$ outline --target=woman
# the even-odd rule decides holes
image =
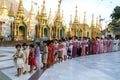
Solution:
[[[73,58],[76,57],[77,51],[77,46],[78,42],[77,37],[74,37],[73,45],[72,56]]]
[[[82,43],[82,51],[81,56],[85,56],[86,54],[86,46],[87,42],[84,36]]]

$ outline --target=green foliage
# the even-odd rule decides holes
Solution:
[[[113,11],[111,15],[111,18],[114,20],[116,20],[120,18],[120,6],[116,6]]]

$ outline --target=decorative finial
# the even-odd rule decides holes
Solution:
[[[84,11],[84,17],[83,24],[87,24],[86,17],[86,11]]]
[[[75,14],[74,23],[78,23],[78,13],[77,8],[78,8],[76,4],[76,7]]]
[[[9,10],[8,16],[13,17],[14,17],[14,12],[13,7],[13,3],[11,3],[11,6]]]

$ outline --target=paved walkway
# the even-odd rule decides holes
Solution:
[[[42,75],[39,80],[120,80],[120,52],[117,52],[113,53],[109,53],[97,55],[93,55],[82,57],[77,58],[70,60],[67,61],[60,64],[56,64],[56,65],[46,70]]]

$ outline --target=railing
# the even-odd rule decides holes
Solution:
[[[29,44],[33,44],[35,42],[31,41],[0,41],[0,46],[5,46],[3,47],[10,46],[15,46],[17,44],[21,44],[22,46],[23,43],[27,43],[29,46]]]

